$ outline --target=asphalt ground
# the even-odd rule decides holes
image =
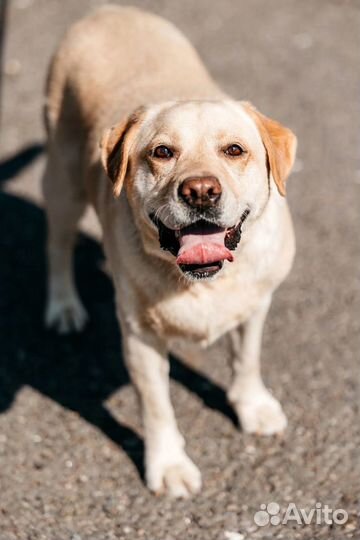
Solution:
[[[190,37],[215,78],[234,97],[251,100],[260,110],[293,128],[299,139],[298,157],[287,191],[296,229],[297,255],[292,273],[277,293],[265,329],[263,360],[265,380],[284,406],[290,424],[283,437],[260,438],[241,433],[226,402],[224,390],[230,379],[230,369],[221,359],[191,368],[173,359],[171,391],[179,424],[187,439],[189,454],[203,472],[204,490],[195,500],[177,501],[151,496],[144,486],[142,431],[137,401],[121,359],[119,330],[115,319],[112,284],[102,271],[103,253],[93,234],[96,228],[90,215],[83,225],[76,251],[76,272],[79,289],[92,318],[88,329],[80,336],[61,338],[43,328],[46,268],[44,250],[46,228],[39,187],[44,164],[42,115],[43,89],[48,61],[60,37],[72,22],[101,2],[85,0],[10,0],[9,5],[3,73],[0,188],[0,540],[217,539],[335,539],[360,538],[359,505],[360,486],[359,273],[360,110],[359,89],[360,2],[353,0],[264,0],[182,1],[148,0],[132,2],[169,18]],[[344,525],[289,522],[285,524],[257,526],[253,515],[269,502],[278,503],[282,518],[290,502],[308,511],[318,505],[347,510],[348,519]]]

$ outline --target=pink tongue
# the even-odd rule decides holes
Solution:
[[[205,225],[200,229],[193,226],[180,231],[179,238],[180,248],[177,257],[177,264],[202,265],[224,260],[233,261],[233,254],[224,246],[225,236],[225,230],[215,226]]]

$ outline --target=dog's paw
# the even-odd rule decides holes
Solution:
[[[287,419],[279,402],[265,389],[260,395],[256,395],[245,400],[242,400],[234,404],[237,413],[243,430],[249,433],[256,433],[262,435],[271,435],[283,432],[287,425]]]
[[[158,457],[153,460],[148,460],[146,475],[147,483],[150,490],[159,495],[165,494],[175,498],[187,498],[199,492],[201,488],[201,474],[199,470],[185,453],[181,452],[175,459],[158,459]],[[169,452],[171,455],[171,448]]]
[[[86,311],[77,295],[73,295],[60,299],[49,299],[45,316],[45,325],[49,328],[53,328],[60,334],[67,334],[75,331],[80,332],[85,326],[88,320],[88,316]]]

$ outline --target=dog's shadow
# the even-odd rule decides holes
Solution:
[[[0,412],[6,411],[11,405],[15,395],[24,385],[28,385],[67,408],[77,412],[84,419],[97,427],[129,455],[143,478],[143,441],[133,430],[115,420],[104,404],[105,400],[122,386],[129,383],[128,375],[122,359],[120,333],[115,315],[113,290],[111,282],[100,269],[103,255],[100,245],[89,237],[80,234],[75,253],[75,269],[78,288],[90,315],[90,322],[83,334],[61,337],[44,329],[43,321],[46,275],[45,248],[46,225],[44,212],[34,205],[22,199],[0,191]],[[236,424],[235,415],[227,403],[224,390],[201,374],[172,358],[171,363],[171,376],[201,398],[207,406],[221,412]],[[9,162],[0,163],[0,180],[11,180],[23,166],[29,164],[22,157],[36,156],[40,152],[27,149]]]

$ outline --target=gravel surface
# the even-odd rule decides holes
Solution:
[[[187,437],[189,454],[203,471],[204,490],[195,500],[177,501],[151,496],[142,483],[143,444],[138,404],[121,360],[119,331],[115,320],[112,285],[102,270],[102,251],[91,233],[96,228],[91,215],[84,223],[76,251],[77,280],[92,322],[82,335],[62,339],[42,328],[45,274],[44,241],[46,231],[39,186],[45,158],[39,156],[44,136],[41,119],[42,93],[48,59],[68,25],[100,1],[80,0],[11,0],[8,20],[1,133],[0,256],[0,540],[98,540],[123,539],[170,540],[174,539],[229,540],[280,538],[290,539],[335,539],[360,538],[359,511],[360,482],[359,361],[359,202],[360,180],[359,137],[360,111],[359,90],[360,2],[341,0],[261,0],[183,1],[147,0],[133,2],[173,20],[193,41],[215,77],[230,94],[253,101],[262,111],[292,127],[299,137],[298,159],[288,189],[297,233],[298,251],[292,274],[276,295],[266,327],[263,352],[264,377],[282,402],[290,422],[284,437],[259,438],[241,433],[226,402],[224,389],[230,378],[229,368],[221,360],[191,369],[173,360],[171,392],[181,430]],[[300,509],[314,509],[316,502],[349,512],[345,525],[299,524],[256,526],[253,514],[270,501],[278,503],[283,513],[291,501]]]

